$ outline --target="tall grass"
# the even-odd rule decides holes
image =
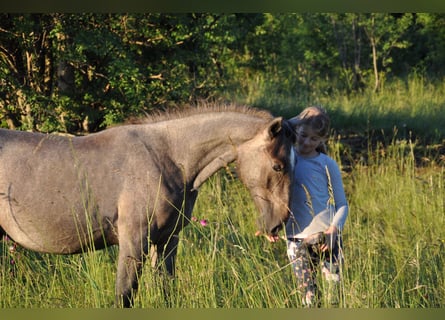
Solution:
[[[396,141],[387,149],[376,148],[372,153],[369,165],[357,165],[346,181],[351,209],[351,214],[345,231],[346,254],[349,259],[346,263],[345,278],[348,300],[352,306],[391,307],[434,307],[443,306],[445,301],[445,261],[441,254],[444,248],[445,240],[443,231],[445,225],[444,202],[444,165],[415,168],[414,142]]]
[[[355,163],[353,170],[343,177],[350,204],[350,214],[344,230],[344,254],[343,281],[340,288],[339,307],[445,307],[445,263],[443,255],[445,245],[444,230],[445,226],[444,205],[445,194],[444,181],[444,167],[435,163],[418,168],[414,157],[415,143],[405,140],[394,140],[388,148],[377,146],[369,151],[368,163]],[[194,211],[195,221],[183,231],[179,245],[176,280],[162,279],[148,266],[144,267],[140,288],[135,302],[137,307],[219,307],[226,308],[249,307],[301,307],[300,300],[286,255],[285,241],[273,244],[254,236],[256,212],[247,192],[240,182],[221,171],[203,186]],[[18,248],[13,252],[9,251],[10,242],[3,241],[0,271],[0,307],[113,307],[116,248],[71,256],[40,255]],[[332,156],[340,161],[341,142],[334,139],[331,143]],[[169,297],[164,299],[163,286],[168,289]],[[322,307],[330,307],[326,300],[322,299]],[[205,218],[207,225],[199,223]]]
[[[445,307],[445,259],[443,255],[445,247],[445,176],[444,169],[445,161],[443,141],[444,132],[442,111],[445,104],[445,85],[432,87],[421,78],[414,77],[406,81],[393,84],[377,95],[319,97],[307,102],[323,104],[333,117],[334,133],[329,144],[331,154],[344,169],[344,182],[350,206],[350,213],[343,232],[345,261],[342,271],[343,280],[339,289],[339,308],[400,307]],[[181,234],[178,251],[176,279],[162,278],[147,265],[144,269],[135,303],[137,307],[216,307],[227,308],[250,307],[302,307],[286,253],[285,241],[271,244],[262,237],[255,237],[256,225],[256,210],[248,193],[239,181],[226,172],[220,172],[203,184],[193,214],[195,218]],[[114,305],[114,286],[116,267],[117,248],[71,256],[37,254],[18,247],[10,251],[11,241],[1,241],[0,246],[0,307],[110,307]],[[289,116],[294,115],[304,106],[290,98],[280,100],[279,95],[264,95],[252,97]],[[344,140],[344,131],[362,136],[361,145],[353,146]],[[423,145],[426,135],[431,135],[433,144]],[[332,307],[324,297],[321,302],[321,307]],[[380,134],[382,139],[375,139],[374,134]],[[163,287],[169,294],[166,299]]]
[[[246,84],[247,90],[243,96],[236,99],[241,102],[271,110],[274,114],[289,117],[294,116],[309,105],[322,105],[329,111],[334,127],[338,132],[350,131],[361,134],[382,130],[390,132],[396,127],[400,137],[407,139],[410,134],[430,140],[441,140],[445,135],[445,129],[443,125],[445,102],[445,81],[432,81],[417,73],[413,73],[405,79],[396,79],[387,82],[381,91],[376,93],[372,90],[366,90],[362,92],[346,94],[342,92],[329,92],[312,90],[308,92],[296,89],[294,93],[283,92],[279,86],[272,87],[263,79],[254,79]]]

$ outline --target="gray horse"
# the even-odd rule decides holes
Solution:
[[[261,224],[267,234],[276,234],[288,218],[291,180],[294,160],[291,146],[295,137],[286,120],[272,117],[269,113],[244,107],[226,106],[208,106],[149,117],[140,123],[119,126],[83,137],[72,137],[0,129],[0,234],[6,234],[23,247],[40,252],[63,254],[72,254],[111,245],[119,245],[119,251],[116,282],[116,300],[118,305],[131,306],[142,266],[151,245],[154,249],[154,261],[163,261],[167,271],[173,275],[179,232],[189,221],[199,188],[205,180],[221,168],[236,160],[239,178],[249,190],[260,213]]]

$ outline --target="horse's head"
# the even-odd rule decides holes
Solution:
[[[287,121],[281,118],[275,118],[262,130],[255,136],[240,146],[238,150],[237,165],[241,181],[246,185],[249,190],[260,213],[260,226],[267,234],[274,235],[281,229],[288,218],[290,213],[291,189],[293,168],[295,163],[295,155],[292,146],[295,140],[294,132]]]

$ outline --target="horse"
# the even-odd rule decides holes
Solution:
[[[140,121],[118,125],[99,132],[81,136],[72,136],[0,129],[0,236],[7,235],[22,247],[38,252],[60,254],[74,254],[115,245],[119,247],[115,287],[116,305],[126,307],[132,307],[142,266],[151,252],[153,265],[163,262],[164,270],[173,277],[179,232],[189,223],[199,188],[214,173],[234,162],[239,179],[248,189],[259,212],[258,221],[265,234],[276,235],[289,217],[293,165],[295,160],[292,145],[295,141],[294,132],[288,122],[281,117],[274,117],[267,111],[243,106],[214,104],[150,115]]]

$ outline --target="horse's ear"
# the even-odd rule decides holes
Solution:
[[[276,137],[281,131],[283,128],[283,119],[282,117],[278,117],[276,118],[275,118],[269,123],[268,128],[269,137],[272,139]]]
[[[296,136],[294,127],[294,123],[292,121],[286,120],[281,117],[276,117],[278,118],[275,118],[269,123],[268,128],[268,134],[270,139],[273,139],[279,135],[283,131],[284,131],[284,135],[294,143],[296,142]]]

